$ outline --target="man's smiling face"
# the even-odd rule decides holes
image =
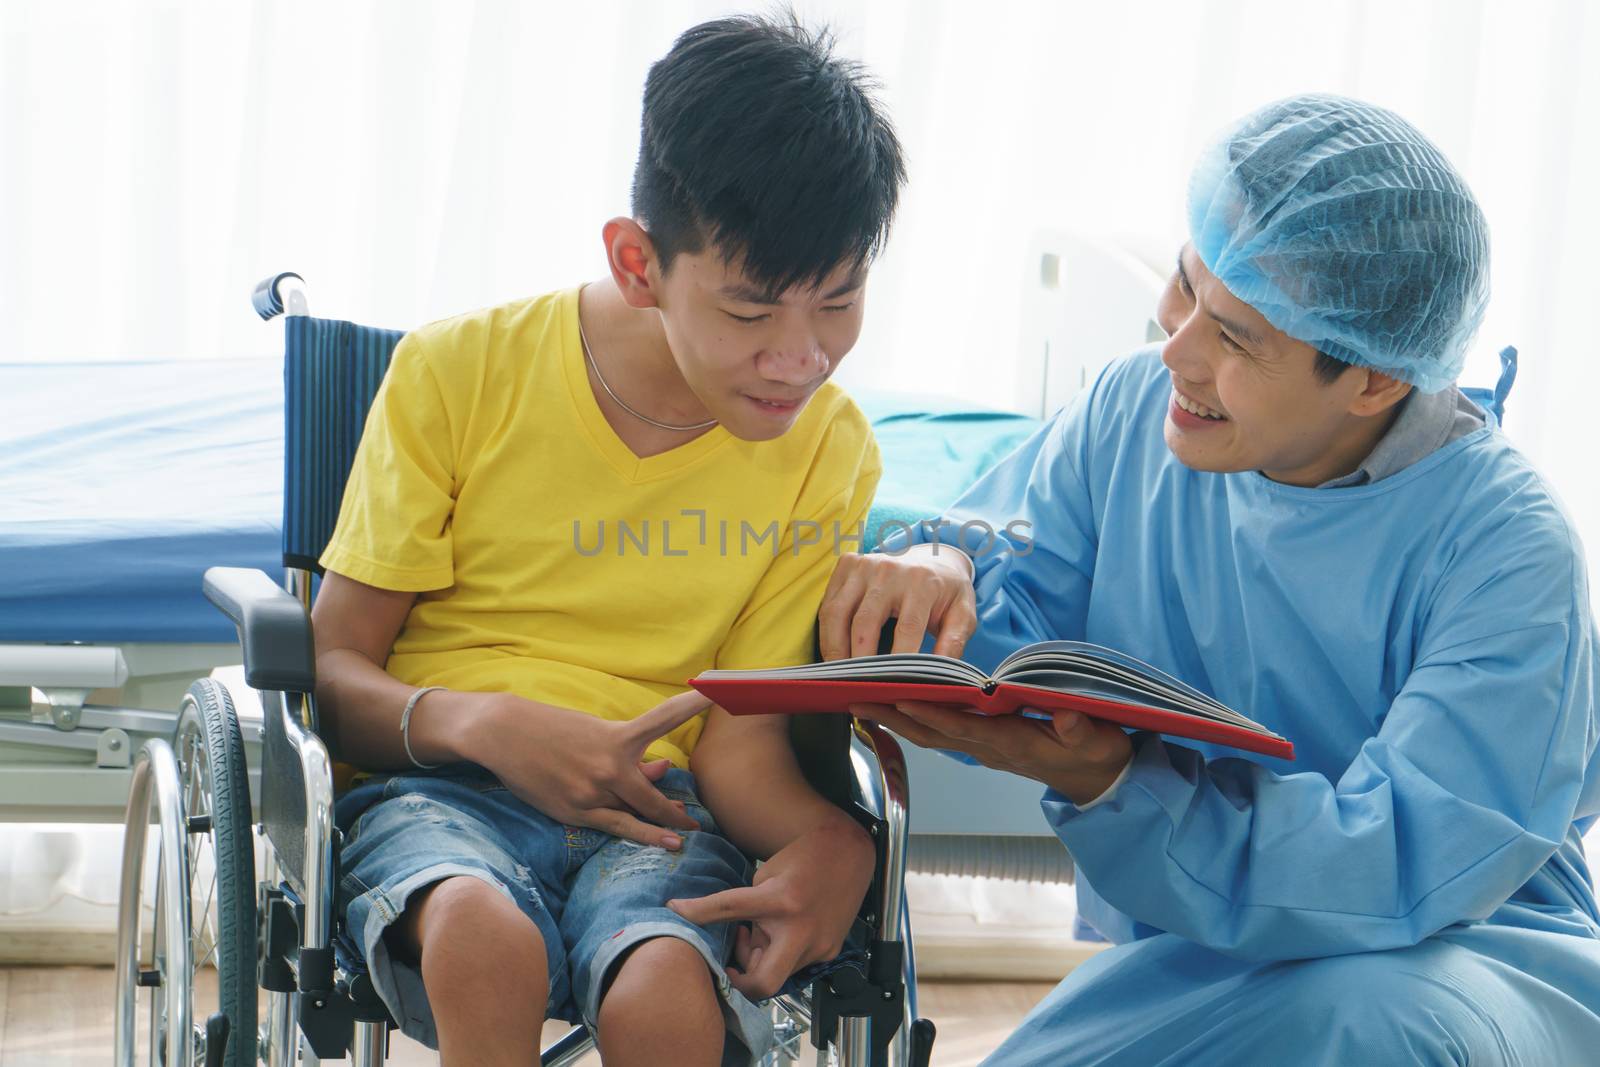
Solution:
[[[1316,485],[1355,469],[1387,428],[1408,388],[1377,372],[1350,366],[1330,382],[1316,372],[1317,349],[1274,328],[1262,315],[1227,291],[1187,243],[1158,305],[1157,320],[1169,336],[1161,355],[1172,376],[1172,390],[1164,428],[1166,443],[1179,460],[1193,469],[1217,472],[1258,470],[1274,480],[1295,485]]]

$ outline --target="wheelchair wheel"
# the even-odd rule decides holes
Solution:
[[[186,695],[172,746],[158,738],[145,743],[134,766],[125,830],[119,910],[114,1062],[120,1067],[148,1064],[152,1067],[256,1067],[256,1033],[254,857],[242,740],[230,698],[218,683],[202,679]],[[145,842],[153,809],[158,829],[151,967],[142,965],[140,928],[143,915]],[[219,995],[215,1010],[196,1015],[195,978],[208,962],[216,967]],[[137,1002],[141,988],[149,989],[147,1042],[142,1057],[137,1046]]]
[[[202,1046],[206,1041],[204,1027],[219,1011],[228,1021],[224,1067],[256,1067],[257,1006],[256,969],[256,889],[251,807],[244,747],[233,703],[225,687],[213,679],[195,681],[185,698],[174,740],[188,826],[188,930],[193,974],[209,963],[217,969],[218,1000],[196,1015]]]
[[[154,813],[157,835],[155,884],[157,916],[173,903],[167,884],[187,888],[188,878],[181,785],[176,760],[167,741],[153,738],[143,745],[132,768],[122,856],[117,943],[113,1062],[118,1067],[134,1067],[139,1064],[191,1067],[194,1061],[192,1045],[167,1041],[169,1027],[181,1032],[191,1029],[188,940],[177,933],[183,924],[158,918],[154,925],[154,943],[148,969],[145,965],[141,932],[145,908],[146,837]],[[139,1051],[137,1012],[141,989],[149,989],[149,1027],[144,1056]]]

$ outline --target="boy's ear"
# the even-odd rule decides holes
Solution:
[[[617,217],[605,223],[603,234],[610,271],[621,295],[631,307],[642,309],[659,306],[660,271],[653,244],[642,226],[633,218]]]
[[[1409,383],[1378,370],[1369,368],[1356,368],[1366,375],[1366,381],[1364,386],[1352,399],[1349,413],[1362,416],[1377,415],[1397,404],[1407,396],[1413,388]]]

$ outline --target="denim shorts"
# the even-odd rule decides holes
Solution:
[[[436,1028],[418,968],[394,957],[383,935],[416,891],[452,876],[475,877],[500,891],[534,922],[545,944],[550,985],[544,1015],[595,1026],[601,990],[610,969],[627,950],[652,937],[673,936],[695,947],[705,959],[714,978],[731,1040],[725,1042],[724,1064],[749,1064],[767,1051],[772,1041],[770,1018],[729,984],[725,969],[735,935],[732,924],[695,925],[664,906],[669,899],[698,897],[750,883],[751,864],[720,832],[697,796],[691,773],[670,769],[657,786],[668,798],[681,801],[702,829],[683,833],[679,851],[637,844],[599,831],[560,824],[518,799],[487,771],[470,763],[368,780],[338,800],[335,817],[345,836],[340,858],[339,907],[346,920],[337,946],[343,963],[367,971],[402,1031],[414,1039],[437,1048]]]

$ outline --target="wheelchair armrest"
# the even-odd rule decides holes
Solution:
[[[813,789],[837,806],[855,814],[858,810],[854,800],[854,777],[849,756],[852,732],[850,717],[843,715],[795,715],[790,717],[790,739],[803,774]],[[883,655],[891,652],[897,619],[891,617],[882,627],[877,654]],[[822,662],[819,627],[813,624],[813,661]]]
[[[310,621],[300,602],[258,569],[211,567],[204,574],[205,597],[224,612],[236,624],[242,648],[246,683],[256,690],[310,693],[315,689],[315,658]]]

